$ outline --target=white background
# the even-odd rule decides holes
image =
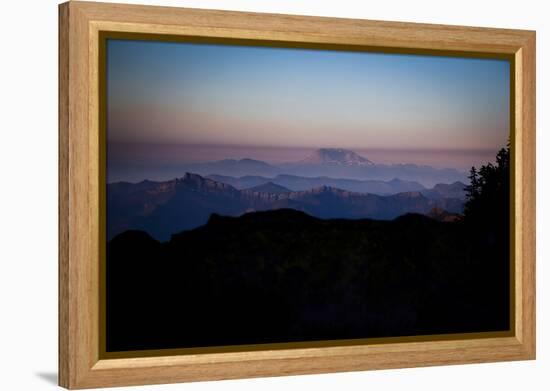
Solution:
[[[2,1],[0,68],[0,160],[0,306],[0,390],[38,390],[55,388],[57,368],[57,1],[53,0]],[[538,359],[534,361],[395,370],[198,383],[139,388],[161,390],[247,390],[314,389],[369,390],[390,389],[426,390],[478,390],[487,389],[508,390],[548,390],[550,386],[550,352],[548,326],[550,309],[548,305],[550,244],[548,235],[550,227],[549,202],[550,138],[548,132],[549,78],[550,66],[548,58],[550,13],[545,10],[545,1],[415,1],[306,0],[302,1],[280,0],[274,1],[220,0],[140,1],[136,3],[310,15],[526,29],[537,30],[537,184],[537,233],[537,270],[538,278],[537,297]]]

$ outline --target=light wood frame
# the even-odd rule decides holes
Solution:
[[[535,32],[529,31],[281,15],[83,2],[70,2],[59,5],[59,384],[70,389],[299,374],[530,359],[535,357]],[[512,114],[513,174],[513,276],[514,328],[510,335],[470,339],[391,341],[384,343],[268,350],[242,351],[147,357],[100,359],[99,259],[102,247],[100,236],[100,144],[98,42],[101,31],[164,34],[178,36],[243,39],[316,45],[327,44],[410,52],[441,53],[445,52],[502,55],[512,60],[514,109]]]

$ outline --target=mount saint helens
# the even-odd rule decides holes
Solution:
[[[213,213],[229,216],[238,216],[248,212],[289,208],[305,212],[312,216],[325,219],[335,218],[358,219],[367,218],[388,220],[407,213],[416,213],[427,214],[437,208],[452,213],[462,213],[464,200],[460,198],[440,197],[437,189],[432,189],[426,195],[418,191],[405,192],[383,196],[374,194],[353,192],[329,186],[323,186],[301,191],[283,191],[280,185],[273,184],[264,188],[273,192],[261,191],[262,188],[238,190],[233,186],[194,174],[187,173],[181,178],[163,182],[144,181],[134,184],[123,182],[107,184],[107,234],[109,239],[122,232],[133,229],[143,230],[159,240],[167,240],[174,233],[195,228],[205,224]],[[445,188],[449,185],[440,185],[438,189]]]
[[[346,166],[372,166],[374,163],[360,155],[352,151],[344,149],[322,148],[315,151],[299,163],[306,164],[322,164]]]

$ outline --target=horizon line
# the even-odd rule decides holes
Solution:
[[[412,147],[408,148],[404,147],[368,146],[363,147],[351,146],[303,146],[299,145],[295,146],[280,145],[236,144],[219,144],[197,143],[181,143],[167,142],[131,141],[111,140],[107,140],[107,144],[113,144],[137,146],[146,146],[157,147],[161,146],[170,147],[200,147],[223,148],[252,148],[281,149],[309,149],[313,150],[328,149],[341,149],[353,151],[358,150],[387,151],[412,151],[419,152],[428,151],[432,152],[436,151],[443,152],[470,152],[474,153],[498,151],[506,146],[493,147],[471,148],[466,147],[454,148],[424,147]]]

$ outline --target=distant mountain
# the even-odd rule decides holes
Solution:
[[[186,174],[184,177],[164,182],[150,182],[146,187],[139,183],[134,190],[129,190],[126,186],[122,187],[117,184],[107,184],[107,234],[109,238],[115,234],[130,229],[143,229],[158,238],[167,238],[172,233],[202,225],[209,217],[214,209],[225,215],[237,215],[247,208],[249,203],[242,199],[240,192],[231,186],[210,180],[194,174]]]
[[[437,184],[431,189],[424,190],[423,193],[426,196],[430,198],[454,198],[465,199],[466,195],[466,184],[459,181],[449,184]]]
[[[328,186],[350,191],[383,195],[387,195],[410,191],[422,191],[427,189],[419,183],[412,181],[405,181],[398,179],[394,179],[390,181],[368,180],[345,179],[325,177],[304,177],[289,175],[278,175],[272,178],[257,176],[245,176],[238,178],[228,176],[216,175],[210,175],[207,177],[216,181],[228,184],[238,189],[245,189],[261,185],[270,182],[286,188],[293,191],[298,191],[309,190],[316,187]]]
[[[209,179],[196,174],[187,174],[182,178],[164,182],[142,182],[135,185],[135,189],[130,185],[117,183],[107,185],[107,207],[108,211],[107,232],[109,238],[125,230],[134,229],[144,230],[159,240],[166,240],[172,234],[204,225],[213,213],[228,216],[238,216],[246,212],[289,208],[302,211],[319,218],[342,218],[355,219],[360,218],[391,219],[406,213],[426,213],[436,207],[455,213],[463,212],[463,200],[448,198],[429,199],[418,191],[401,193],[388,196],[352,192],[328,186],[324,186],[304,191],[297,191],[273,193],[250,190],[239,190],[232,186]]]
[[[203,175],[216,174],[221,175],[240,176],[251,175],[272,176],[281,173],[280,168],[259,160],[245,158],[240,160],[228,159],[218,161],[192,164],[185,165],[184,168],[188,171],[197,173]]]
[[[240,190],[262,185],[269,182],[277,183],[276,177],[271,178],[269,177],[248,175],[239,177],[235,177],[226,175],[221,175],[214,174],[208,175],[206,177],[215,181],[225,183],[230,185]]]
[[[250,176],[236,177],[217,175],[210,175],[207,177],[216,181],[228,184],[240,190],[259,186],[268,183],[272,183],[286,188],[291,191],[300,191],[309,190],[318,187],[326,186],[354,192],[375,194],[380,195],[390,195],[405,192],[419,191],[425,196],[432,199],[443,198],[448,198],[465,199],[465,184],[459,181],[449,184],[438,183],[432,188],[426,188],[420,183],[413,181],[407,181],[396,178],[389,181],[344,179],[324,177],[304,177],[289,175],[278,175],[272,178],[257,176]]]
[[[425,197],[419,192],[411,192],[401,193],[389,196],[382,196],[366,193],[356,193],[330,187],[325,186],[311,190],[290,193],[288,198],[279,198],[272,209],[289,208],[303,211],[313,216],[324,218],[343,218],[352,219],[367,218],[388,220],[407,213],[425,213],[437,205],[444,209],[461,210],[462,202],[443,199],[439,200],[431,200]]]
[[[374,163],[369,160],[350,150],[344,149],[325,148],[321,148],[312,153],[299,163],[305,164],[326,165],[351,166],[372,166]]]
[[[417,182],[427,187],[431,187],[439,183],[450,183],[458,181],[466,182],[468,180],[466,172],[448,168],[436,168],[429,166],[423,166],[412,164],[398,164],[348,165],[326,164],[313,164],[298,162],[294,163],[287,163],[279,165],[282,174],[306,177],[318,177],[323,176],[335,178],[342,178],[358,180],[368,180],[389,181],[395,178],[399,178],[400,180]]]
[[[275,194],[286,193],[292,191],[287,188],[279,185],[272,182],[267,182],[260,185],[249,188],[247,190],[252,192],[269,193]]]
[[[259,177],[273,178],[279,175],[285,175],[301,177],[325,177],[358,180],[392,181],[395,177],[403,181],[420,183],[424,186],[431,187],[439,183],[450,183],[458,181],[467,182],[467,173],[455,169],[441,168],[411,164],[376,164],[364,157],[350,150],[342,149],[323,148],[315,151],[300,161],[277,164],[270,164],[263,161],[251,159],[228,159],[211,162],[185,164],[178,167],[179,172],[193,172],[203,176],[253,177]],[[237,186],[240,189],[259,185],[265,182],[260,181]],[[376,194],[388,194],[394,191],[375,190]],[[357,189],[349,187],[349,191],[366,191],[363,189]],[[278,184],[287,187],[292,190],[291,186],[273,181]],[[302,190],[305,188],[301,187],[293,190]]]

